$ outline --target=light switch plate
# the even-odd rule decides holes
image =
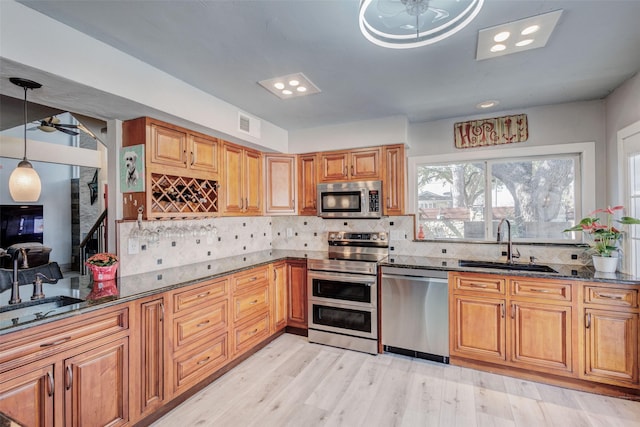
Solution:
[[[129,238],[128,241],[128,254],[131,255],[138,254],[139,252],[139,240],[136,238]]]

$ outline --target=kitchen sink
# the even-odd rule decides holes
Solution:
[[[502,262],[483,261],[471,260],[459,260],[459,266],[464,267],[484,268],[491,269],[513,270],[522,271],[554,273],[558,273],[557,271],[547,265],[537,264],[512,263]]]
[[[67,296],[54,296],[36,300],[31,300],[16,304],[3,306],[0,307],[0,316],[4,317],[9,316],[18,318],[20,317],[33,315],[37,318],[43,318],[54,312],[58,312],[60,308],[67,307],[84,302],[84,300]]]

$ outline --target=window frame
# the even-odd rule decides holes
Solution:
[[[576,207],[575,218],[581,218],[584,212],[592,212],[595,208],[595,200],[596,178],[595,173],[589,171],[595,171],[595,142],[584,142],[528,147],[516,147],[507,149],[503,146],[493,149],[478,151],[460,152],[436,155],[427,155],[408,157],[407,161],[408,171],[408,198],[407,213],[416,215],[418,211],[417,178],[417,167],[423,165],[439,165],[453,163],[530,158],[531,159],[548,156],[571,155],[578,155],[579,163],[576,173],[576,179],[580,186],[580,193],[576,195]],[[582,243],[584,237],[577,234],[573,240],[543,241],[550,244],[559,243],[571,244]],[[445,239],[433,239],[451,242],[467,242],[471,241],[486,242],[491,240]],[[517,241],[526,242],[536,241],[531,239]]]

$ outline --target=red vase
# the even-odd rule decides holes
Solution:
[[[116,284],[116,280],[96,281],[94,279],[93,286],[91,292],[87,295],[86,299],[90,301],[105,297],[112,296],[117,296],[118,292]]]
[[[109,266],[98,266],[91,264],[87,264],[92,273],[94,282],[102,281],[101,282],[112,280],[115,280],[116,276],[117,269],[119,265],[119,261]]]

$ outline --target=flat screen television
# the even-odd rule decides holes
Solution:
[[[5,249],[16,243],[37,242],[43,243],[43,205],[17,205],[0,205],[0,247]]]

